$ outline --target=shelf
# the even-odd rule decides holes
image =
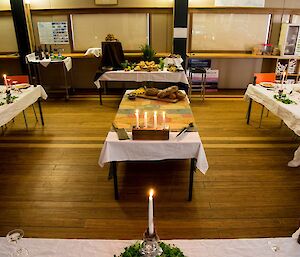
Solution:
[[[97,58],[93,55],[84,55],[84,53],[64,53],[63,55],[68,57],[77,58]],[[127,58],[142,57],[142,53],[138,52],[140,53],[124,53],[126,59]],[[159,58],[162,57],[166,57],[170,55],[170,53],[156,53],[155,57]]]
[[[186,55],[190,58],[207,58],[234,59],[276,59],[281,58],[281,56],[265,55],[258,55],[242,53],[189,53]]]
[[[0,55],[0,59],[19,59],[19,55]]]

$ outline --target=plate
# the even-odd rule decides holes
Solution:
[[[275,85],[275,83],[269,82],[263,82],[259,83],[260,85],[266,88],[273,88]]]

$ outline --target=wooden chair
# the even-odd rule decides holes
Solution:
[[[29,83],[29,76],[27,75],[10,75],[6,77],[8,78],[7,79],[11,80],[11,82],[22,83]],[[27,129],[28,129],[28,126],[26,117],[25,110],[22,111],[23,115],[25,124]],[[34,104],[32,104],[33,111],[35,116],[36,121],[38,121],[37,115],[35,109]]]
[[[276,79],[276,73],[254,73],[254,77],[253,84],[258,84],[262,82],[270,82],[274,83]],[[262,120],[264,111],[264,107],[262,104],[262,109],[260,118],[259,127],[260,129],[262,122]],[[269,113],[269,110],[267,110],[267,117]]]

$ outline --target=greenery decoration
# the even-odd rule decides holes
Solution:
[[[153,61],[154,59],[154,57],[156,53],[152,48],[150,45],[146,44],[141,46],[141,50],[143,55],[143,60],[148,61]]]
[[[294,104],[292,103],[296,104],[296,102],[288,98],[286,94],[275,94],[274,97],[276,100],[280,101],[285,104]]]
[[[159,244],[163,251],[163,254],[159,257],[185,257],[185,256],[181,250],[177,247],[173,245],[174,246],[160,242]],[[124,252],[122,254],[117,257],[141,257],[143,256],[140,254],[140,250],[142,246],[142,244],[138,242],[136,242],[136,243],[128,247],[126,247]],[[115,255],[113,256],[116,257],[118,256]]]

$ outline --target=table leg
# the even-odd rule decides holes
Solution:
[[[115,161],[111,162],[110,167],[110,173],[112,174],[114,182],[114,190],[115,200],[118,200],[119,198],[118,185],[117,170],[117,163],[118,162]]]
[[[102,100],[102,84],[100,81],[100,87],[98,88],[99,96],[100,105],[103,105]]]
[[[39,111],[42,124],[43,127],[44,125],[44,121],[43,116],[41,102],[39,97],[38,101]]]
[[[249,125],[250,118],[252,106],[252,100],[250,97],[249,104],[247,114],[247,124]]]
[[[26,116],[24,109],[22,112],[23,114],[25,125],[27,130],[28,130],[28,126]]]
[[[190,171],[189,186],[189,192],[188,201],[191,201],[192,199],[193,188],[193,184],[194,174],[196,166],[196,159],[194,158],[191,159]]]
[[[62,62],[62,66],[63,66],[62,68],[64,72],[64,81],[66,93],[66,100],[69,100],[69,94],[68,85],[67,72],[66,68],[64,64],[64,62]]]

